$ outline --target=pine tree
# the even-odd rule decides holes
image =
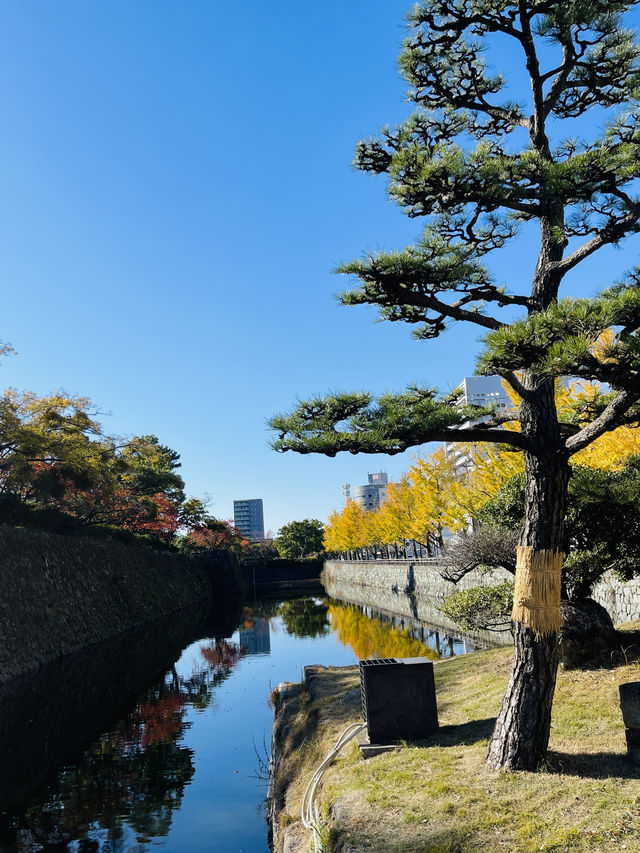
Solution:
[[[341,297],[345,305],[376,304],[385,319],[415,324],[418,339],[436,339],[453,320],[486,331],[478,372],[502,375],[521,401],[513,410],[490,413],[487,421],[464,427],[465,421],[484,413],[417,386],[400,395],[339,394],[302,402],[290,413],[272,418],[276,450],[334,455],[340,451],[393,454],[431,440],[497,442],[524,453],[526,484],[526,521],[519,548],[515,595],[515,654],[512,674],[489,748],[488,762],[493,768],[535,769],[547,750],[556,673],[563,530],[571,457],[618,424],[637,424],[640,413],[640,268],[591,298],[561,298],[560,289],[567,274],[604,248],[640,231],[640,198],[636,194],[640,168],[640,51],[622,17],[635,4],[616,0],[422,0],[409,15],[409,33],[399,61],[417,109],[403,124],[357,146],[355,164],[362,171],[387,175],[389,195],[412,217],[426,217],[426,227],[418,243],[402,251],[372,255],[341,267],[360,281]],[[522,223],[539,223],[539,244],[534,276],[526,294],[496,286],[484,259],[514,239]],[[505,96],[505,78],[489,71],[484,56],[500,58],[505,38],[518,50],[529,82],[518,104]],[[554,380],[566,375],[604,383],[601,393],[559,418],[554,397]],[[583,130],[583,138],[554,142],[570,131]],[[604,346],[598,343],[607,328],[615,332]],[[498,429],[507,420],[518,426],[512,431]]]

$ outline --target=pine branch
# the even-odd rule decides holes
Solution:
[[[456,407],[449,398],[438,398],[434,390],[415,387],[400,395],[385,394],[375,400],[368,394],[351,395],[337,394],[301,402],[291,413],[274,417],[268,425],[279,434],[272,446],[280,452],[317,453],[333,457],[340,452],[398,454],[411,447],[432,441],[463,442],[488,442],[506,445],[520,450],[531,449],[530,441],[520,433],[496,428],[490,422],[495,410],[472,406]],[[478,418],[489,416],[488,423],[478,423]]]
[[[640,399],[640,390],[633,393],[626,390],[621,390],[606,408],[600,416],[565,441],[564,446],[567,453],[573,455],[584,448],[606,432],[611,430],[623,423],[626,415],[634,404]]]
[[[561,66],[546,74],[541,76],[541,82],[544,83],[546,78],[551,75],[556,75],[548,93],[544,100],[543,107],[543,112],[546,119],[553,109],[566,85],[567,80],[577,61],[577,57],[569,44],[563,43],[563,60]]]
[[[640,203],[632,203],[632,209],[626,216],[619,220],[612,219],[608,225],[603,226],[593,238],[562,260],[552,265],[554,270],[562,276],[588,257],[607,245],[616,244],[626,236],[639,230],[640,222]]]
[[[545,130],[545,122],[543,90],[539,62],[531,28],[531,15],[527,9],[527,3],[523,0],[519,0],[518,4],[522,31],[522,37],[521,42],[525,52],[527,70],[529,74],[533,99],[533,113],[530,131],[530,136],[533,147],[537,150],[548,153],[549,145]]]
[[[520,407],[512,407],[512,408],[501,410],[494,410],[483,422],[482,426],[486,425],[490,427],[503,425],[504,423],[520,422]]]
[[[635,336],[640,327],[640,270],[636,270],[627,280],[601,293],[599,298],[588,300],[565,299],[552,304],[546,309],[488,334],[485,338],[486,349],[479,359],[478,368],[483,373],[501,373],[506,370],[530,370],[542,377],[575,376],[584,379],[594,379],[611,385],[615,388],[640,388],[640,340]],[[604,331],[612,327],[622,329],[613,341],[596,354],[595,345]]]
[[[526,400],[530,398],[530,392],[522,383],[514,372],[510,370],[503,369],[497,372],[511,387],[521,398]]]
[[[437,232],[435,227],[428,229],[417,248],[409,248],[402,252],[375,255],[339,267],[338,272],[355,275],[361,280],[361,286],[343,292],[339,297],[343,305],[369,304],[378,306],[384,319],[425,325],[415,333],[420,339],[437,337],[446,327],[446,319],[470,322],[490,330],[499,329],[502,323],[482,311],[484,303],[494,303],[499,307],[529,304],[526,297],[508,293],[493,284],[487,270],[477,261],[472,228],[469,223],[468,244],[450,242],[451,238],[465,226],[458,221],[449,223],[447,219],[443,233]],[[480,239],[501,241],[503,237],[484,233]]]

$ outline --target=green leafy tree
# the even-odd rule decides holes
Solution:
[[[608,471],[580,466],[574,467],[569,485],[563,550],[567,556],[563,568],[563,586],[566,598],[582,600],[590,596],[593,586],[607,570],[613,570],[622,580],[628,580],[640,573],[640,458],[632,457],[620,471]],[[524,476],[518,475],[505,483],[479,513],[482,530],[495,529],[504,537],[504,527],[521,529],[524,523],[525,491]]]
[[[95,480],[85,484],[67,483],[58,501],[59,508],[77,518],[83,525],[113,525],[138,533],[146,533],[165,541],[171,541],[180,524],[180,513],[184,499],[184,481],[176,471],[179,466],[179,454],[160,443],[155,435],[136,436],[126,441],[110,439],[111,447],[100,454]],[[91,447],[94,455],[100,450],[94,441]]]
[[[90,489],[100,483],[105,468],[116,455],[116,440],[104,435],[92,403],[88,398],[68,395],[62,392],[40,397],[31,392],[20,393],[9,388],[0,398],[0,494],[38,503],[42,505],[53,504],[71,489]]]
[[[240,531],[228,521],[221,520],[207,515],[202,522],[194,526],[182,537],[178,541],[178,546],[180,550],[187,553],[200,551],[231,550],[239,555],[247,542]]]
[[[120,453],[120,457],[126,467],[121,479],[124,485],[131,494],[139,496],[162,494],[178,507],[185,499],[183,478],[176,472],[181,463],[179,453],[160,443],[155,435],[136,436],[125,443]]]
[[[76,526],[105,525],[121,527],[136,533],[146,533],[166,542],[172,539],[181,521],[180,514],[184,503],[186,515],[200,512],[193,501],[185,503],[184,482],[177,472],[180,454],[159,443],[157,436],[149,435],[134,437],[126,441],[105,434],[96,416],[96,409],[88,398],[59,392],[40,397],[32,392],[21,393],[9,388],[0,398],[0,518],[11,523],[35,523],[59,529]]]
[[[183,527],[188,528],[192,528],[197,527],[205,523],[208,517],[207,507],[204,501],[195,497],[191,497],[185,500],[180,509],[180,521]]]
[[[280,556],[289,559],[303,558],[323,551],[324,524],[316,519],[305,519],[301,521],[292,521],[281,528],[275,543]]]
[[[440,606],[441,612],[461,627],[474,630],[479,629],[483,630],[504,631],[511,630],[511,621],[508,615],[511,610],[513,594],[513,581],[506,580],[499,584],[460,590],[448,596]]]
[[[272,418],[276,450],[334,455],[340,451],[393,454],[428,441],[494,441],[525,453],[525,521],[519,545],[527,566],[551,566],[544,594],[520,595],[516,617],[514,666],[489,749],[488,762],[494,768],[535,769],[547,750],[557,669],[561,554],[571,456],[604,433],[623,423],[638,423],[640,391],[640,269],[592,298],[560,298],[565,277],[590,257],[640,230],[640,200],[636,193],[640,167],[640,52],[621,16],[635,3],[605,0],[421,0],[412,11],[400,63],[416,110],[403,124],[357,146],[355,164],[358,169],[388,178],[389,195],[412,217],[426,217],[426,227],[416,244],[402,251],[375,254],[340,267],[360,282],[341,296],[346,305],[378,305],[383,318],[413,324],[418,339],[435,339],[452,323],[464,323],[486,334],[478,371],[502,376],[519,395],[520,405],[465,427],[484,410],[456,407],[454,400],[422,387],[375,399],[368,393],[343,393],[302,401],[291,413]],[[533,274],[527,290],[497,286],[485,261],[514,238],[521,224],[537,225],[538,241]],[[554,401],[554,380],[564,374],[605,383],[598,397],[560,418]],[[506,91],[506,77],[489,69],[485,60],[518,54],[525,80],[516,102]],[[516,574],[516,588],[532,577],[522,566]],[[597,345],[608,328],[615,332],[604,346]],[[513,431],[497,428],[511,420]]]

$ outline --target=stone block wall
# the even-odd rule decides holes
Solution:
[[[455,586],[441,577],[434,563],[422,563],[402,560],[394,561],[338,561],[325,561],[324,576],[328,592],[340,597],[337,592],[341,587],[345,595],[347,586],[351,595],[360,590],[359,597],[364,600],[353,603],[373,604],[365,600],[370,591],[383,592],[387,609],[393,600],[389,598],[389,593],[394,594],[397,605],[401,603],[401,597],[397,593],[410,592],[414,593],[425,615],[424,620],[450,629],[453,625],[440,614],[437,606],[454,591],[487,584],[493,585],[514,577],[501,569],[487,574],[477,571],[470,572]],[[613,573],[608,572],[594,588],[592,598],[606,608],[615,624],[640,619],[640,577],[627,582],[620,581]]]
[[[608,611],[615,625],[640,619],[640,578],[635,578],[630,581],[623,582],[611,572],[607,572],[594,588],[591,596]]]
[[[388,561],[325,561],[324,576],[329,579],[333,579],[363,587],[382,588],[401,592],[412,593],[419,597],[426,597],[437,605],[454,592],[472,587],[486,585],[495,585],[506,579],[513,579],[512,575],[503,570],[496,570],[489,573],[485,573],[475,570],[467,574],[462,580],[455,584],[443,579],[438,571],[436,562],[421,562],[408,560]]]
[[[434,563],[423,563],[411,561],[325,561],[323,583],[328,594],[337,599],[427,624],[434,628],[469,639],[479,645],[510,645],[512,641],[511,632],[463,631],[440,612],[439,606],[447,596],[458,590],[476,586],[497,584],[514,576],[502,570],[496,570],[490,573],[472,572],[455,585],[441,577]]]
[[[238,580],[227,557],[195,559],[170,553],[144,550],[109,541],[100,541],[0,525],[0,683],[63,655],[116,636],[127,630],[175,612],[188,613],[189,609],[212,601],[215,594],[238,593]]]

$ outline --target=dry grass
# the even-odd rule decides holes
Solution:
[[[559,673],[549,755],[545,768],[539,773],[491,773],[484,764],[487,745],[506,684],[512,651],[500,649],[436,663],[435,668],[441,730],[423,746],[411,746],[364,761],[354,745],[326,772],[320,797],[330,817],[328,834],[332,851],[342,849],[347,842],[356,850],[404,853],[460,853],[503,850],[518,853],[538,851],[640,852],[640,772],[628,762],[617,691],[620,682],[640,679],[640,664],[631,662]],[[295,770],[286,798],[284,822],[297,819],[300,798],[310,776],[347,723],[360,720],[358,669],[352,667],[341,670],[322,670],[306,708],[300,710],[299,724],[311,721],[302,749],[295,753]]]

